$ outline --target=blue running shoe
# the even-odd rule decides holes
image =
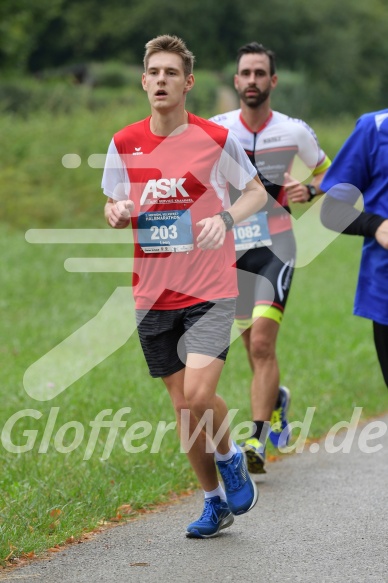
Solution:
[[[290,403],[290,393],[289,389],[283,386],[279,386],[279,394],[280,406],[273,411],[270,422],[271,428],[270,427],[269,438],[273,445],[278,448],[284,447],[288,445],[291,435],[291,430],[288,422],[287,415]]]
[[[231,526],[234,521],[234,517],[229,508],[227,503],[221,500],[219,496],[215,496],[207,499],[206,498],[203,512],[200,518],[196,521],[192,523],[187,527],[186,536],[189,538],[208,538],[217,536],[220,530]]]
[[[248,471],[254,474],[263,474],[267,472],[264,467],[265,463],[265,445],[260,442],[257,438],[251,437],[244,442],[240,444],[241,449],[242,448],[246,455]]]
[[[223,480],[228,504],[230,509],[233,514],[238,515],[246,513],[256,504],[258,496],[256,485],[250,477],[246,464],[244,454],[238,447],[238,452],[233,455],[231,459],[225,462],[221,461],[217,461],[217,465],[220,473]]]

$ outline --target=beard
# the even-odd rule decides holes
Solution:
[[[253,109],[257,108],[269,98],[271,91],[270,85],[265,90],[261,91],[256,87],[251,87],[247,88],[243,91],[238,91],[239,98],[249,107]],[[253,95],[246,95],[246,92],[254,90],[253,89],[257,92]]]

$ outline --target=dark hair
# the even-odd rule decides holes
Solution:
[[[146,72],[148,66],[148,62],[151,55],[160,52],[169,52],[178,54],[182,58],[185,78],[193,72],[193,66],[195,58],[191,51],[188,50],[183,40],[177,36],[161,35],[151,40],[145,45],[146,51],[144,57],[144,67]]]
[[[268,56],[270,64],[270,74],[271,76],[275,74],[276,68],[275,58],[276,56],[274,52],[268,49],[261,44],[255,41],[242,46],[238,49],[237,56],[237,71],[238,69],[240,60],[243,55],[248,54],[256,53],[257,54],[265,54]]]

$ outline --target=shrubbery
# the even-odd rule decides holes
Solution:
[[[130,106],[139,101],[143,95],[141,84],[142,68],[129,66],[116,61],[105,63],[94,63],[63,68],[44,72],[38,78],[34,77],[6,78],[0,82],[0,113],[11,113],[24,116],[41,111],[52,113],[73,113],[78,109],[94,110],[116,106]],[[187,104],[190,110],[200,115],[206,115],[215,108],[217,101],[217,93],[220,86],[220,80],[216,74],[210,71],[203,71],[199,70],[195,72],[196,85],[194,90],[188,94]]]
[[[117,85],[109,88],[101,84],[97,86],[86,84],[75,84],[67,79],[61,80],[57,79],[41,80],[25,78],[11,79],[0,82],[0,113],[10,113],[25,116],[42,111],[53,113],[71,113],[80,109],[95,110],[108,107],[112,104],[129,106],[138,100],[138,94],[142,91],[139,86],[131,85],[118,87]]]

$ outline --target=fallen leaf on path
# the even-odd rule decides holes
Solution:
[[[275,462],[280,460],[281,459],[280,456],[272,455],[267,455],[267,461],[270,462]]]
[[[129,504],[122,504],[118,509],[118,513],[119,513],[122,515],[128,515],[134,512],[134,511],[131,505]]]
[[[22,558],[29,558],[27,559],[35,558],[36,556],[34,551],[30,551],[32,552],[24,553],[22,554]]]

